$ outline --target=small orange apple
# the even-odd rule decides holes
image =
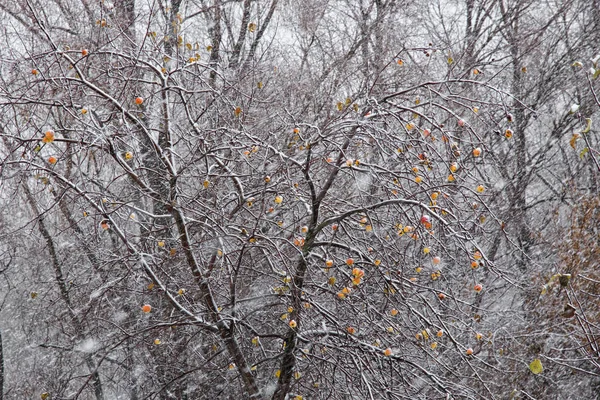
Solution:
[[[482,152],[481,148],[478,147],[473,149],[473,155],[474,157],[478,157],[480,156]]]
[[[469,356],[473,354],[473,350],[472,348],[468,348],[465,353]]]
[[[333,260],[329,259],[325,261],[326,266],[329,268],[331,268],[332,267],[334,263]]]
[[[440,300],[444,300],[446,296],[445,294],[440,292],[439,294],[438,292],[438,297]]]
[[[474,285],[473,289],[478,293],[480,293],[482,291],[483,287],[481,284],[478,284]]]
[[[54,131],[50,130],[46,131],[43,139],[42,140],[43,143],[51,143],[54,141],[55,137]]]
[[[144,313],[148,313],[150,312],[152,308],[149,304],[146,304],[142,306],[142,310]]]
[[[144,102],[144,99],[141,97],[136,97],[135,100],[135,104],[140,105]]]
[[[388,357],[392,355],[392,350],[389,348],[387,348],[386,350],[385,348],[384,355]]]
[[[48,162],[53,165],[56,164],[57,160],[57,158],[53,156],[52,156],[48,158]]]
[[[349,258],[346,260],[346,264],[349,266],[352,266],[354,264],[354,260],[353,258]]]
[[[86,49],[82,49],[81,52],[82,56],[84,56],[84,57],[88,55],[88,50]]]
[[[354,327],[349,326],[348,328],[347,326],[347,332],[352,335],[355,334],[356,330]]]

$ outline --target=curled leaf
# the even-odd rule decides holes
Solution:
[[[575,133],[575,134],[572,135],[572,137],[569,142],[570,146],[574,149],[575,149],[577,139],[581,136],[580,135]]]
[[[588,133],[591,129],[592,122],[591,118],[587,118],[585,119],[586,123],[586,126],[582,133]]]

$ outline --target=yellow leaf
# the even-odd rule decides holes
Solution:
[[[584,130],[581,132],[584,133],[584,134],[589,132],[591,128],[592,122],[591,118],[586,118],[586,126]]]
[[[256,23],[253,22],[248,25],[248,30],[251,32],[255,32],[257,27]]]
[[[583,159],[585,155],[586,155],[589,150],[588,146],[587,148],[586,146],[580,153],[580,158]]]
[[[539,374],[543,372],[543,367],[541,362],[540,359],[535,359],[529,364],[529,368],[533,374]]]

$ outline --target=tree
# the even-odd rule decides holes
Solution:
[[[584,13],[576,1],[539,8],[534,2],[468,1],[453,13],[454,30],[448,30],[444,13],[434,14],[418,29],[410,23],[423,10],[391,0],[317,2],[297,7],[279,1],[227,2],[217,1],[145,5],[131,1],[92,6],[87,3],[0,2],[7,24],[2,35],[1,150],[3,253],[16,256],[3,271],[9,309],[17,317],[10,322],[6,392],[18,398],[36,396],[44,398],[274,398],[497,398],[521,392],[543,396],[545,390],[527,367],[534,358],[557,362],[552,377],[561,384],[581,377],[565,378],[562,356],[541,356],[539,316],[524,310],[541,281],[530,281],[545,264],[533,261],[536,252],[551,247],[534,242],[535,233],[549,237],[532,216],[564,202],[551,178],[551,152],[566,148],[559,140],[582,121],[565,112],[558,117],[547,141],[532,132],[550,123],[559,92],[557,85],[570,72],[571,53],[588,49],[587,22],[575,23]],[[10,366],[20,363],[36,374],[29,382]],[[550,188],[548,203],[540,194],[541,183]],[[598,370],[578,366],[579,370],[595,377]],[[591,315],[581,330],[594,330]],[[575,44],[567,40],[573,32],[582,34]],[[588,335],[586,345],[594,350],[595,337]],[[399,24],[412,30],[398,37]],[[30,343],[20,354],[15,343]],[[546,35],[552,27],[565,35]],[[465,48],[453,47],[464,37]],[[534,60],[544,60],[537,71]]]

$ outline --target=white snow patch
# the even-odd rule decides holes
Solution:
[[[114,320],[112,321],[119,323],[124,321],[127,319],[128,315],[125,311],[119,311],[115,312],[112,319]]]
[[[96,339],[92,338],[88,338],[81,341],[76,347],[75,345],[75,350],[78,351],[86,353],[91,353],[97,350],[101,347],[101,345]]]
[[[265,386],[264,387],[262,393],[263,391],[263,397],[272,397],[277,387],[277,382],[275,381]]]

